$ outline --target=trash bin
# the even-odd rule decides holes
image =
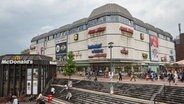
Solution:
[[[48,103],[51,103],[53,98],[52,95],[48,95]]]

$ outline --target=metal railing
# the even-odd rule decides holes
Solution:
[[[150,104],[155,104],[157,102],[155,100],[158,95],[160,95],[164,90],[164,95],[165,93],[165,85],[162,85],[158,91],[158,92],[153,94],[150,100]]]
[[[51,84],[54,80],[54,78],[53,78],[49,80],[46,86],[43,91],[44,96],[45,94],[47,91],[47,90]]]

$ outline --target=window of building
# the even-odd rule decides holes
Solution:
[[[105,16],[106,22],[111,22],[111,16]]]
[[[105,23],[105,17],[101,17],[99,18],[98,19],[98,24]]]
[[[148,33],[151,35],[157,36],[157,33],[153,31],[149,30]]]
[[[43,43],[44,41],[44,39],[40,39],[39,38],[38,43]]]
[[[61,32],[60,32],[56,34],[56,38],[59,38],[61,34]]]
[[[143,27],[138,25],[135,25],[135,29],[138,31],[142,32],[147,33],[146,28]]]
[[[53,36],[51,34],[49,37],[49,40],[52,40],[53,38]]]
[[[120,22],[127,25],[132,26],[133,26],[133,22],[132,22],[128,19],[124,17],[120,16],[118,16],[119,20],[119,22]]]
[[[119,20],[118,16],[110,16],[111,22],[118,22]]]

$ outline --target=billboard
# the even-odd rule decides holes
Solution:
[[[56,54],[62,54],[67,53],[67,42],[62,42],[64,43],[60,43],[56,44]]]
[[[150,35],[150,46],[151,60],[154,61],[159,61],[158,54],[158,39],[157,35]]]

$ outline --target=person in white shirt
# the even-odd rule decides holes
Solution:
[[[65,85],[65,89],[68,90],[68,85]]]
[[[14,100],[13,98],[13,104],[18,104],[18,100],[16,96],[13,96]]]
[[[66,100],[70,100],[72,96],[71,92],[69,90],[66,96]]]
[[[41,101],[42,97],[42,93],[40,93],[37,98],[37,100],[36,98],[37,104]]]
[[[178,74],[176,70],[174,73],[174,79],[175,85],[177,85],[178,79]]]
[[[55,93],[55,88],[53,86],[51,89],[51,94],[54,95]]]

